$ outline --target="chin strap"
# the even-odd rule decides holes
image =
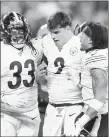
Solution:
[[[23,51],[23,46],[22,48],[18,48],[14,47],[12,43],[10,43],[11,46],[20,51]]]

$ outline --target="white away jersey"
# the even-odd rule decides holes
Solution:
[[[87,101],[91,99],[94,97],[94,96],[92,88],[92,78],[90,74],[90,70],[95,68],[99,68],[105,70],[108,75],[108,49],[103,49],[97,50],[99,49],[91,51],[87,53],[86,53],[83,59],[82,60],[82,67],[83,65],[81,76],[81,78],[82,92],[83,98],[84,100],[88,100],[86,101],[87,103],[91,101]]]
[[[79,102],[81,99],[81,92],[77,85],[79,85],[78,84],[80,80],[79,74],[81,69],[81,59],[83,52],[80,51],[80,41],[78,37],[76,36],[74,36],[64,45],[62,50],[60,52],[51,38],[50,35],[46,35],[43,40],[43,44],[45,52],[45,56],[47,57],[48,61],[48,82],[47,86],[48,86],[49,97],[49,101],[55,103],[59,104],[60,103],[72,103]]]
[[[25,46],[23,49],[23,51],[20,51],[9,45],[2,43],[1,44],[1,95],[8,95],[8,96],[10,99],[12,95],[16,94],[25,98],[26,99],[28,99],[26,104],[20,108],[17,109],[24,109],[28,111],[29,109],[31,110],[37,107],[37,85],[35,82],[35,70],[39,61],[42,57],[42,49],[40,40],[32,40],[33,45],[36,49],[33,53],[32,49],[28,48],[30,47],[26,45]],[[10,103],[8,102],[7,102],[8,104]],[[13,103],[14,105],[14,100]]]

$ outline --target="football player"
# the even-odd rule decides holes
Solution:
[[[10,12],[3,17],[2,22],[2,26],[4,33],[3,41],[1,43],[1,113],[2,111],[1,118],[1,136],[38,136],[38,135],[40,120],[37,97],[38,99],[38,89],[37,87],[35,71],[37,71],[37,67],[41,60],[42,56],[42,50],[41,43],[43,43],[39,40],[31,39],[31,33],[30,26],[29,26],[25,17],[18,13],[14,12]]]
[[[74,121],[77,116],[81,113],[84,104],[82,102],[81,87],[79,87],[80,78],[81,64],[81,59],[84,53],[80,51],[80,42],[79,37],[74,35],[71,29],[71,21],[67,14],[63,12],[58,12],[51,16],[50,17],[47,24],[48,29],[50,33],[43,38],[43,43],[45,55],[45,62],[48,64],[47,69],[47,76],[45,73],[45,84],[47,84],[47,89],[49,96],[49,102],[46,111],[43,129],[43,136],[60,136],[63,134],[68,135],[66,136],[74,135],[75,125]],[[42,80],[42,82],[40,78],[40,80],[44,85],[44,76]]]
[[[39,29],[37,33],[37,36],[38,38],[42,38],[48,34],[49,32],[47,28],[47,24],[43,24],[45,25],[42,25]]]
[[[86,133],[90,134],[92,136],[108,136],[108,103],[107,86],[108,80],[107,76],[108,72],[108,30],[106,27],[99,23],[90,22],[86,22],[80,26],[78,30],[79,31],[76,30],[79,34],[81,45],[81,50],[85,51],[85,55],[82,60],[82,64],[81,81],[82,89],[83,99],[86,105],[85,106],[85,110],[83,114],[79,117],[76,119],[75,124],[76,129],[75,136],[77,136],[80,134],[81,130],[85,128]]]

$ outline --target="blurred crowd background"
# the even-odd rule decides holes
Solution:
[[[108,27],[108,1],[76,1],[62,2],[56,1],[58,2],[52,1],[53,2],[47,1],[40,2],[36,1],[32,2],[28,1],[17,1],[3,2],[2,0],[1,5],[1,17],[2,17],[7,13],[11,11],[15,11],[20,13],[24,15],[28,20],[28,22],[31,26],[32,32],[32,36],[33,38],[37,36],[38,29],[43,25],[46,24],[48,19],[51,14],[57,11],[63,11],[70,15],[70,16],[72,20],[72,27],[73,27],[77,24],[82,23],[85,21],[91,20],[97,22],[99,22],[103,24]]]

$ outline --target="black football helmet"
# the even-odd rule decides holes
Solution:
[[[17,44],[17,45],[22,44],[23,44],[29,41],[31,37],[31,32],[30,25],[28,25],[26,18],[20,14],[16,12],[11,12],[7,14],[3,17],[1,24],[5,34],[5,37],[4,38],[7,42],[8,43],[12,45]]]

